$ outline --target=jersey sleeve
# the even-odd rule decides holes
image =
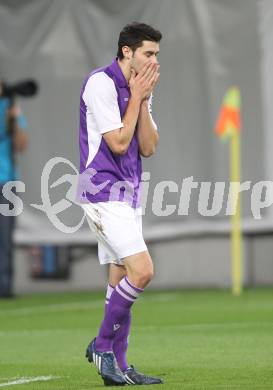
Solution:
[[[153,94],[151,94],[150,98],[149,96],[148,104],[148,108],[152,122],[156,130],[158,130],[158,128],[154,120],[153,121],[152,112],[152,106],[153,98]]]
[[[102,134],[124,126],[121,119],[120,112],[118,104],[118,98],[116,89],[113,80],[103,72],[98,72],[90,77],[85,87],[83,95],[83,99],[90,112],[94,117],[99,131]]]

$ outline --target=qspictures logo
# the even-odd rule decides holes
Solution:
[[[151,190],[150,185],[151,174],[147,171],[142,173],[139,191],[141,198],[142,216],[146,212],[148,196],[152,199],[151,208],[153,215],[162,217],[176,214],[180,216],[188,216],[194,192],[198,195],[196,207],[200,216],[207,217],[213,217],[223,213],[227,216],[235,215],[239,196],[244,191],[250,199],[250,206],[253,219],[262,219],[261,211],[265,209],[271,207],[273,203],[273,181],[261,181],[254,183],[250,181],[241,182],[199,182],[194,180],[193,176],[184,178],[180,183],[169,180],[159,181]],[[132,206],[134,201],[135,191],[133,183],[128,181],[116,181],[112,185],[108,179],[96,186],[94,179],[97,173],[95,169],[89,168],[80,174],[71,161],[62,157],[54,157],[45,164],[41,176],[41,203],[28,205],[45,214],[54,227],[64,233],[73,233],[79,230],[83,224],[86,216],[81,204],[89,202],[88,194],[95,196],[106,189],[109,194],[109,201],[119,200],[122,192],[123,201]],[[5,216],[18,216],[24,211],[24,203],[18,194],[26,192],[26,184],[21,181],[9,181],[3,187],[3,196],[7,199],[7,204],[0,204],[0,213]],[[62,221],[61,213],[72,207],[77,207],[81,216],[81,220],[73,226],[68,226]],[[69,188],[58,202],[52,203],[52,193],[56,187],[68,182]],[[50,185],[50,179],[53,169],[61,165],[71,172],[65,173]],[[168,193],[176,193],[177,204],[167,204],[166,199]]]

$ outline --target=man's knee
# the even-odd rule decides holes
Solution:
[[[140,254],[135,256],[127,259],[125,262],[129,279],[136,287],[143,288],[151,281],[154,275],[154,270],[152,260],[149,254],[147,253],[142,255]]]
[[[133,272],[129,277],[131,282],[137,287],[140,288],[145,288],[149,283],[152,280],[153,274],[152,272]]]
[[[139,281],[141,284],[146,286],[152,279],[154,275],[153,269],[149,269],[151,270],[147,270],[141,273],[141,275],[139,275]]]

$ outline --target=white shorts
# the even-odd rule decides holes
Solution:
[[[129,206],[126,202],[118,201],[107,201],[109,202],[87,203],[83,203],[81,204],[86,214],[87,220],[91,230],[95,235],[98,241],[98,255],[100,264],[114,263],[123,265],[123,258],[147,250],[147,247],[143,238],[142,231],[142,212],[141,207],[135,209]]]

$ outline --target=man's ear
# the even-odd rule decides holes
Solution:
[[[123,46],[122,48],[123,54],[125,59],[130,60],[132,56],[132,51],[130,47],[128,46]]]

